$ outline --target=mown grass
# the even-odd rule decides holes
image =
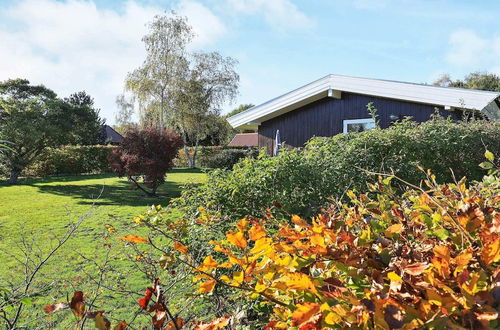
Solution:
[[[148,284],[147,274],[132,269],[133,250],[114,237],[121,235],[141,233],[141,229],[135,228],[132,221],[133,217],[143,212],[152,205],[167,205],[170,199],[179,196],[183,185],[189,182],[200,183],[207,177],[202,171],[189,169],[174,169],[167,177],[167,182],[159,188],[158,198],[145,197],[139,190],[132,190],[130,183],[111,174],[59,177],[21,180],[19,184],[12,186],[0,183],[0,287],[5,286],[9,281],[18,282],[23,276],[21,263],[15,259],[23,258],[22,250],[26,250],[25,245],[33,245],[32,254],[42,256],[56,244],[56,237],[60,237],[67,229],[69,224],[77,221],[81,217],[85,218],[78,231],[43,269],[40,275],[38,284],[41,288],[47,283],[52,283],[51,290],[47,292],[40,292],[40,299],[34,299],[34,305],[26,309],[25,318],[35,319],[38,317],[47,318],[42,311],[43,304],[64,300],[73,290],[92,291],[96,286],[95,280],[101,272],[99,268],[109,254],[111,260],[106,267],[108,272],[106,284],[115,287],[118,282],[124,289],[123,294],[105,294],[96,301],[96,306],[113,298],[114,319],[128,318],[138,307],[132,304]],[[107,238],[108,232],[105,225],[110,225],[118,231]],[[61,320],[54,316],[54,323]],[[137,292],[137,296],[131,296],[131,292]]]

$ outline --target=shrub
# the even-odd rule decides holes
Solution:
[[[481,181],[468,184],[465,178],[455,183],[439,184],[431,171],[424,172],[424,186],[419,188],[391,175],[379,176],[377,181],[368,185],[368,193],[357,194],[350,190],[346,192],[348,202],[331,204],[317,216],[307,219],[295,215],[277,228],[273,217],[267,212],[263,218],[246,217],[240,220],[219,239],[207,242],[206,237],[192,236],[204,242],[205,248],[201,250],[186,238],[200,227],[213,229],[220,219],[208,217],[204,210],[194,221],[172,220],[160,205],[135,218],[134,223],[151,229],[148,239],[133,235],[116,237],[131,244],[150,244],[163,254],[152,261],[149,247],[136,249],[142,258],[134,258],[147,265],[153,261],[169,275],[189,269],[198,292],[186,292],[188,297],[215,297],[213,320],[200,323],[201,316],[185,306],[184,300],[175,315],[169,311],[159,280],[155,279],[137,304],[150,315],[153,326],[160,328],[169,323],[196,329],[216,329],[224,326],[275,329],[363,328],[368,329],[439,329],[452,328],[483,329],[498,328],[498,286],[500,282],[500,210],[499,206],[500,182],[498,165],[491,152],[485,152],[487,160],[480,165],[489,172]],[[241,308],[240,301],[254,302],[253,309]],[[52,313],[60,305],[54,304],[44,308]],[[74,314],[83,319],[83,311],[79,312],[70,304]],[[395,181],[405,186],[404,192],[394,186]]]
[[[108,157],[112,169],[117,175],[121,177],[126,175],[140,189],[148,195],[155,196],[157,188],[165,182],[165,173],[173,167],[173,159],[177,156],[178,152],[183,145],[181,138],[177,135],[170,131],[151,128],[145,129],[133,129],[128,131],[120,143],[119,147],[113,150]],[[148,191],[138,183],[138,177],[142,177],[144,185],[152,189]]]
[[[180,198],[173,201],[173,205],[183,209],[187,218],[196,215],[198,206],[202,206],[210,212],[225,217],[235,219],[245,216],[258,216],[267,210],[276,216],[295,214],[310,216],[317,213],[327,204],[330,197],[336,199],[340,198],[350,189],[361,191],[366,190],[366,182],[373,180],[373,175],[365,171],[382,172],[392,172],[412,184],[418,184],[424,177],[418,166],[431,169],[445,182],[465,176],[473,180],[479,180],[485,172],[477,166],[482,161],[485,148],[489,149],[496,154],[500,153],[500,122],[476,121],[465,123],[457,123],[439,119],[419,124],[408,121],[404,121],[388,129],[338,135],[330,138],[316,138],[311,140],[304,149],[284,150],[276,157],[261,156],[257,159],[246,159],[234,166],[233,171],[217,170],[210,173],[205,184],[185,190]]]
[[[40,159],[24,170],[23,175],[28,176],[38,176],[61,175],[76,174],[99,173],[106,173],[111,172],[111,168],[107,159],[109,153],[115,147],[109,146],[94,145],[96,146],[66,146],[59,148],[49,148],[41,155]]]
[[[350,203],[332,206],[325,212],[309,221],[293,215],[290,224],[282,224],[276,234],[268,225],[269,220],[243,219],[218,242],[211,242],[216,253],[207,256],[197,265],[193,265],[193,276],[200,281],[198,293],[209,293],[220,287],[230,287],[248,300],[257,299],[274,308],[269,320],[259,320],[267,324],[266,328],[281,329],[296,327],[301,329],[343,328],[408,329],[425,328],[438,329],[463,327],[473,329],[498,328],[497,296],[500,277],[500,217],[498,199],[500,191],[498,172],[486,178],[483,182],[466,187],[465,179],[457,183],[439,185],[429,171],[424,189],[409,187],[406,193],[399,195],[391,185],[393,177],[381,178],[371,186],[370,193],[357,195],[348,191]],[[177,242],[173,245],[182,259],[197,251]]]
[[[257,148],[239,147],[204,146],[198,148],[197,159],[198,163],[201,168],[221,168],[230,169],[244,157],[256,158],[258,154]],[[174,167],[188,167],[188,162],[184,150],[180,150],[177,157],[174,161]],[[189,150],[192,155],[192,147]]]

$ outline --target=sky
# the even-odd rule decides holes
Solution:
[[[146,24],[156,16],[172,9],[187,17],[197,36],[190,47],[193,51],[217,51],[238,61],[236,69],[240,76],[239,96],[233,103],[224,105],[224,113],[244,103],[259,104],[331,73],[421,83],[431,83],[443,73],[449,73],[453,79],[461,79],[471,71],[487,71],[500,74],[500,0],[157,0],[0,0],[0,80],[12,78],[27,78],[33,83],[46,85],[63,98],[74,92],[84,90],[94,97],[96,105],[109,124],[114,124],[116,110],[115,97],[122,93],[126,74],[140,66],[146,54],[141,38],[147,32]]]

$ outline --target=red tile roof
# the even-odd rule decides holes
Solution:
[[[241,134],[236,134],[229,144],[227,145],[230,146],[258,146],[258,133],[239,133]]]

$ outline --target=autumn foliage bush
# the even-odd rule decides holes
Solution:
[[[362,193],[346,192],[348,201],[333,203],[316,216],[308,219],[295,215],[286,222],[276,222],[269,209],[260,217],[244,217],[218,239],[207,242],[211,252],[201,253],[189,237],[201,227],[216,228],[221,219],[203,209],[195,220],[172,220],[162,207],[156,207],[134,219],[136,224],[150,228],[152,234],[146,238],[129,234],[117,238],[135,245],[149,245],[162,253],[156,263],[169,274],[182,267],[189,268],[198,290],[189,296],[211,297],[223,292],[230,301],[236,296],[241,300],[256,302],[253,306],[268,311],[259,314],[260,318],[253,318],[251,309],[242,314],[236,306],[228,306],[226,314],[216,313],[211,321],[194,319],[187,308],[173,315],[167,310],[165,294],[156,279],[137,303],[150,318],[154,329],[168,328],[221,329],[242,326],[269,329],[367,328],[372,329],[486,329],[499,327],[498,308],[500,304],[500,171],[492,153],[485,152],[487,160],[480,165],[489,172],[480,182],[468,182],[464,179],[441,185],[431,172],[420,169],[425,178],[421,185],[414,185],[392,175],[382,175]],[[405,192],[395,188],[396,181],[406,186]],[[203,242],[207,237],[196,237]]]
[[[140,129],[135,128],[128,131],[123,138],[119,146],[111,152],[108,159],[112,169],[119,177],[126,176],[138,186],[138,187],[149,195],[155,195],[158,186],[165,182],[165,177],[168,170],[172,169],[174,159],[177,155],[179,150],[183,145],[182,138],[171,131],[152,128]],[[149,192],[141,186],[137,179],[142,176],[144,186],[151,188]]]

